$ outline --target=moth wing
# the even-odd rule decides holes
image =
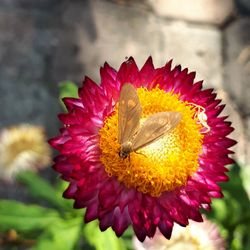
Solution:
[[[180,121],[182,116],[179,112],[160,112],[149,116],[149,117],[142,126],[132,141],[132,150],[135,151],[141,148],[146,146],[151,143],[157,140],[173,129],[178,125]]]
[[[134,136],[138,129],[142,110],[138,96],[136,90],[132,85],[127,83],[128,84],[124,84],[121,90],[118,107],[118,142],[121,144],[132,139],[133,135]]]

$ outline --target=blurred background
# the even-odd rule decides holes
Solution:
[[[56,115],[62,111],[58,100],[59,92],[58,84],[63,81],[72,81],[79,85],[86,74],[98,83],[99,79],[99,68],[106,61],[117,69],[126,57],[133,56],[140,68],[151,54],[156,66],[162,66],[167,61],[173,58],[173,64],[181,64],[183,68],[188,67],[190,71],[196,71],[196,81],[204,79],[204,87],[210,87],[215,88],[219,95],[227,105],[224,113],[229,115],[235,129],[232,137],[239,142],[234,149],[236,153],[234,157],[243,170],[242,174],[244,186],[250,195],[250,131],[250,7],[250,0],[244,0],[65,0],[0,0],[0,105],[2,109],[0,113],[0,129],[13,125],[27,123],[44,126],[48,138],[57,134],[60,126]],[[27,193],[26,189],[18,184],[1,181],[0,186],[0,198],[32,201]],[[57,176],[50,168],[42,171],[41,175],[53,182]]]

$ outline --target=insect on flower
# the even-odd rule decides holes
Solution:
[[[227,117],[220,115],[225,105],[219,105],[220,101],[212,91],[204,89],[201,81],[195,82],[195,73],[183,68],[179,65],[172,67],[171,61],[156,69],[150,56],[140,70],[132,57],[126,60],[117,71],[106,62],[100,71],[100,84],[95,84],[90,78],[86,77],[82,86],[79,90],[79,98],[65,98],[64,102],[69,112],[58,115],[64,126],[60,134],[49,141],[54,148],[60,151],[60,155],[55,158],[54,168],[69,185],[62,196],[68,199],[74,199],[74,208],[86,208],[85,217],[85,223],[98,219],[100,229],[104,231],[111,227],[119,238],[131,224],[138,239],[142,242],[147,237],[152,238],[157,230],[169,240],[174,225],[187,226],[191,220],[199,222],[203,220],[200,209],[210,210],[212,198],[222,198],[221,187],[217,184],[228,180],[225,166],[234,162],[231,158],[232,151],[230,149],[236,142],[228,137],[233,130]],[[144,154],[148,157],[142,157],[136,153]],[[131,156],[131,162],[124,158]]]
[[[178,112],[159,112],[149,116],[140,128],[140,122],[141,114],[142,110],[138,95],[135,89],[132,85],[127,83],[123,85],[120,95],[118,110],[118,141],[121,145],[119,153],[119,156],[124,159],[128,157],[131,152],[135,152],[140,149],[154,142],[162,137],[167,133],[176,127],[179,123],[181,119],[181,114]]]

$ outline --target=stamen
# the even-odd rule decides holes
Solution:
[[[205,108],[197,104],[193,103],[189,103],[189,105],[193,106],[197,110],[194,116],[194,119],[198,119],[198,123],[202,125],[203,126],[203,130],[202,128],[201,133],[208,133],[210,131],[210,127],[207,122],[207,115],[205,113]]]

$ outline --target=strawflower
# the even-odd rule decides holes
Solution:
[[[157,228],[166,238],[170,238],[174,222],[185,227],[190,219],[200,222],[202,218],[200,208],[210,210],[211,198],[222,198],[221,188],[216,183],[228,180],[225,165],[234,162],[228,155],[232,153],[229,149],[236,142],[226,137],[233,131],[230,122],[226,121],[227,117],[219,115],[224,107],[217,98],[212,89],[202,90],[202,81],[194,83],[195,72],[188,73],[187,69],[182,70],[180,64],[171,70],[171,61],[161,68],[154,68],[151,56],[140,70],[132,57],[122,64],[118,71],[112,68],[106,62],[100,71],[101,79],[99,86],[90,79],[86,77],[79,91],[79,98],[65,98],[64,102],[68,110],[67,114],[60,114],[59,118],[64,125],[59,136],[50,140],[50,144],[56,149],[60,151],[60,155],[55,158],[54,168],[69,185],[63,196],[75,200],[74,208],[86,208],[85,223],[98,218],[101,231],[111,226],[117,235],[121,236],[128,226],[132,225],[134,231],[139,240],[143,241],[146,236],[153,237]],[[118,141],[118,113],[119,99],[122,86],[127,83],[131,84],[136,90],[142,110],[141,119],[142,123],[150,115],[160,112],[174,111],[182,115],[178,125],[163,137],[136,152],[129,153],[129,157],[124,158],[119,155],[121,145]]]
[[[20,171],[27,170],[35,170],[46,167],[51,163],[51,158],[52,152],[47,140],[44,129],[40,126],[24,124],[16,126],[12,126],[5,128],[0,131],[0,173],[1,179],[8,180],[12,180]]]
[[[216,224],[210,221],[203,217],[204,223],[199,223],[191,221],[187,227],[183,227],[176,225],[173,230],[172,236],[170,240],[168,240],[157,230],[155,236],[151,239],[147,239],[142,243],[134,237],[133,240],[134,249],[137,250],[185,250],[225,250],[225,241],[220,234],[219,230]]]

